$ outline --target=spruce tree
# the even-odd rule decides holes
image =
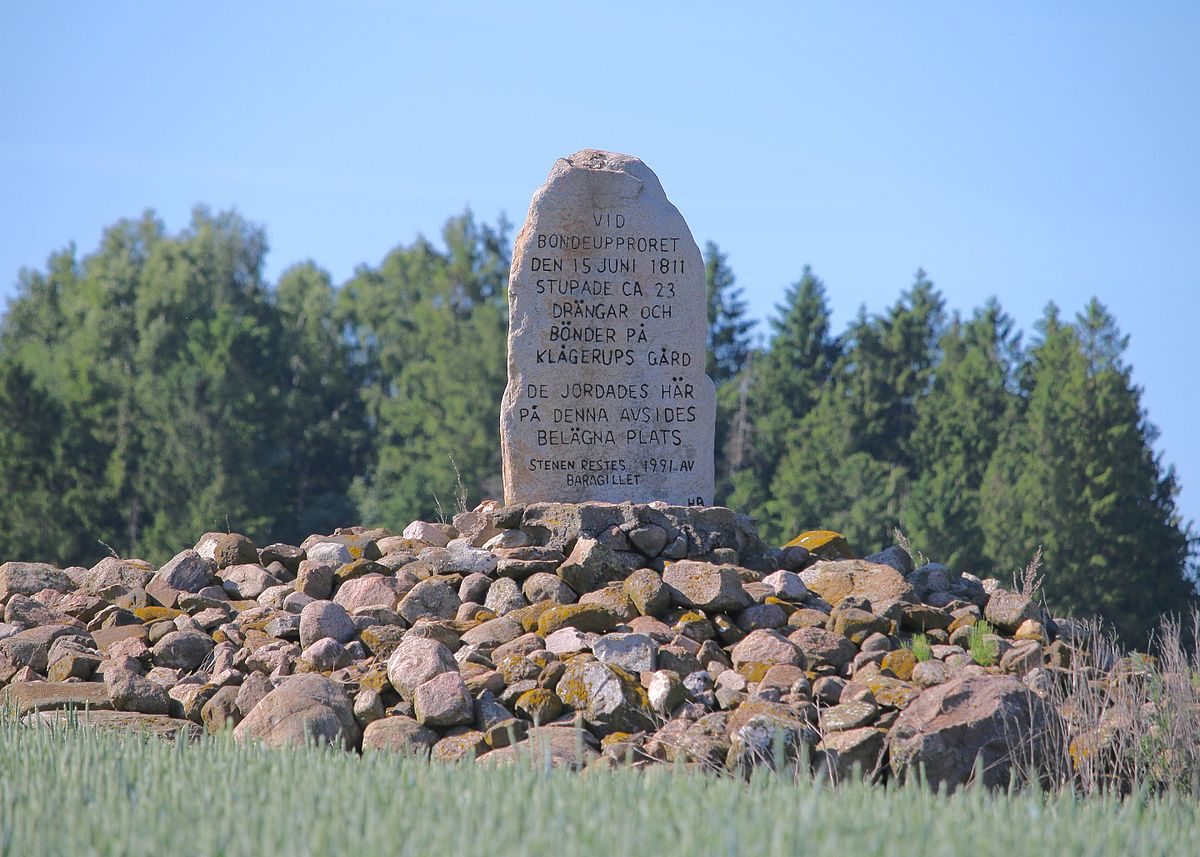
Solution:
[[[743,290],[735,286],[735,277],[727,262],[727,255],[721,252],[714,242],[708,241],[704,249],[706,291],[708,311],[708,334],[706,372],[718,387],[733,379],[744,366],[751,352],[750,333],[755,323],[747,317],[747,302],[742,298]]]
[[[800,280],[790,286],[770,323],[772,335],[766,352],[751,361],[739,386],[735,413],[738,429],[730,432],[729,460],[741,463],[730,471],[727,504],[761,518],[769,530],[781,531],[767,520],[772,481],[786,451],[788,436],[821,397],[840,349],[839,343],[830,334],[830,314],[823,285],[807,265]]]
[[[1104,307],[1094,300],[1073,324],[1064,323],[1052,305],[1039,325],[1040,339],[1030,353],[1028,406],[1020,426],[1001,443],[986,475],[982,501],[987,551],[1001,577],[1023,565],[1040,543],[1044,550],[1045,592],[1052,608],[1081,615],[1102,614],[1130,641],[1142,641],[1160,611],[1182,608],[1195,591],[1185,574],[1195,535],[1181,521],[1174,501],[1178,489],[1172,470],[1163,468],[1152,447],[1155,432],[1140,405],[1140,394],[1122,357],[1127,342]]]
[[[923,552],[960,570],[982,571],[988,567],[978,498],[984,475],[1002,437],[1011,429],[1020,407],[1015,383],[1020,350],[1012,322],[994,299],[965,323],[956,317],[940,341],[941,356],[929,394],[916,402],[916,424],[907,446],[914,476],[902,514],[902,529]]]

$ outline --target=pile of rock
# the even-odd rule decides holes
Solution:
[[[415,522],[401,534],[356,528],[258,548],[242,534],[210,533],[157,570],[142,560],[107,558],[89,570],[22,562],[0,564],[0,685],[21,716],[54,719],[77,706],[92,723],[168,733],[235,728],[235,737],[278,745],[313,739],[367,752],[385,749],[487,763],[511,761],[530,749],[549,763],[574,766],[669,762],[731,772],[807,758],[832,778],[900,776],[920,764],[934,782],[963,783],[981,756],[988,782],[1007,782],[1015,739],[1033,753],[1058,714],[1042,699],[1052,672],[1070,658],[1069,625],[1049,618],[1028,598],[934,563],[917,568],[900,547],[857,560],[836,533],[808,533],[781,550],[763,545],[747,519],[727,509],[620,504],[502,506],[491,501],[447,524]]]

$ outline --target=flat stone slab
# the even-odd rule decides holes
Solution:
[[[668,199],[657,177],[642,161],[631,156],[589,149],[559,160],[533,198],[525,224],[516,239],[509,285],[508,382],[500,414],[506,503],[660,501],[687,506],[712,506],[714,489],[715,386],[704,373],[708,326],[703,259],[684,219]]]
[[[57,710],[32,713],[26,717],[26,723],[34,719],[48,725],[62,726],[74,722],[83,727],[134,733],[167,740],[174,740],[181,731],[189,740],[198,738],[203,732],[202,727],[193,722],[168,716],[116,711],[72,711]]]
[[[11,684],[0,691],[0,709],[13,704],[19,717],[31,712],[57,710],[71,708],[97,710],[112,710],[111,697],[104,683],[100,682],[22,682]]]

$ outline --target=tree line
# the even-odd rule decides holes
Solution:
[[[90,564],[109,550],[160,562],[207,530],[231,528],[263,541],[291,541],[353,523],[401,527],[412,519],[452,515],[458,506],[501,495],[498,412],[505,381],[510,226],[479,224],[468,211],[446,222],[439,245],[422,238],[392,250],[378,266],[362,265],[340,286],[312,260],[293,266],[272,283],[265,279],[266,232],[237,214],[196,208],[187,227],[172,235],[152,213],[106,228],[98,249],[82,257],[73,245],[52,255],[42,269],[23,269],[0,328],[0,558]],[[718,501],[755,516],[765,537],[779,543],[808,528],[836,528],[863,554],[891,543],[898,528],[923,553],[958,569],[1007,579],[1042,547],[1047,594],[1057,609],[1104,613],[1127,635],[1141,634],[1163,609],[1176,609],[1194,593],[1196,535],[1176,507],[1178,480],[1153,451],[1155,435],[1123,357],[1126,343],[1113,317],[1095,300],[1072,319],[1050,305],[1028,345],[995,300],[965,317],[948,313],[942,297],[923,272],[885,313],[859,313],[841,334],[832,332],[825,287],[809,268],[787,289],[761,344],[726,256],[711,242],[704,247],[710,330],[708,370],[718,386]]]

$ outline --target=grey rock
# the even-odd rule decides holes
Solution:
[[[198,631],[182,631],[176,630],[166,634],[150,649],[155,665],[182,670],[190,672],[198,668],[212,650],[215,644],[209,636]]]
[[[313,643],[323,638],[331,638],[340,643],[349,642],[357,634],[357,629],[344,607],[332,601],[315,601],[303,608],[300,617],[300,640],[302,648],[307,648]]]
[[[111,669],[105,671],[104,682],[115,710],[164,715],[169,713],[171,700],[166,688],[128,669]]]
[[[314,741],[355,749],[359,746],[362,734],[354,715],[350,701],[341,686],[327,677],[310,673],[289,678],[265,696],[235,729],[234,736],[238,741],[257,740],[274,747],[300,744]]]
[[[742,586],[735,567],[688,560],[684,560],[668,564],[663,574],[663,580],[670,591],[672,602],[681,606],[697,608],[712,612],[732,611],[747,607],[752,602]]]
[[[644,616],[659,616],[670,607],[671,593],[660,575],[651,569],[640,569],[631,573],[623,582],[624,591],[638,612]]]
[[[112,601],[138,590],[144,590],[152,575],[149,565],[140,560],[123,560],[112,557],[106,557],[89,570],[80,589],[85,594],[92,595]]]
[[[434,727],[444,727],[460,725],[473,722],[474,716],[474,702],[460,674],[456,672],[444,672],[424,682],[415,689],[413,697],[414,710],[417,721],[423,725]]]
[[[215,565],[211,560],[201,557],[196,551],[189,549],[181,552],[171,559],[154,574],[152,582],[156,581],[179,592],[197,593],[214,582],[215,574]]]
[[[46,588],[65,593],[75,591],[76,583],[66,572],[44,563],[24,562],[5,562],[0,565],[0,602],[4,601],[8,596],[14,593],[31,596]]]
[[[353,710],[356,718],[361,726],[366,727],[371,723],[383,719],[386,715],[380,694],[373,689],[364,689],[359,691],[354,700]]]
[[[802,601],[808,596],[808,590],[800,576],[792,571],[782,570],[771,573],[763,578],[763,583],[769,587],[775,596],[786,601],[791,601],[795,602]]]
[[[1012,633],[1026,620],[1039,620],[1042,612],[1032,600],[1024,596],[1001,589],[996,589],[989,598],[984,612],[985,619],[1000,630]]]
[[[221,573],[222,587],[233,599],[252,600],[258,598],[268,587],[280,585],[280,581],[269,575],[260,565],[255,564],[240,564],[227,567]]]
[[[906,576],[912,573],[915,569],[912,557],[900,545],[894,545],[882,551],[871,555],[865,558],[866,562],[890,566],[901,574]]]
[[[628,539],[635,548],[644,555],[651,558],[657,557],[667,545],[670,537],[666,529],[656,524],[647,524],[647,525],[635,528],[628,533]]]
[[[653,715],[644,691],[629,674],[597,661],[583,662],[574,661],[568,665],[556,688],[557,694],[564,703],[580,712],[584,720],[595,733],[602,735],[618,732],[651,731],[654,727]]]
[[[511,578],[498,578],[489,588],[484,604],[485,608],[499,616],[505,615],[528,606],[528,602],[523,594],[521,585]]]
[[[887,736],[892,767],[904,779],[923,766],[926,783],[932,788],[943,786],[953,790],[969,782],[978,757],[982,762],[984,784],[990,787],[1006,787],[1013,765],[1052,757],[1054,736],[1061,731],[1052,727],[1058,716],[1054,709],[1014,677],[985,675],[954,680],[925,690],[903,710]]]
[[[557,569],[557,573],[575,593],[583,594],[599,588],[610,582],[622,579],[625,571],[624,566],[614,552],[594,539],[580,537],[571,553]]]
[[[331,566],[335,569],[356,559],[349,547],[339,542],[318,542],[306,549],[306,556],[308,561],[317,564]]]
[[[234,728],[241,721],[242,716],[237,704],[239,690],[238,686],[229,685],[219,687],[201,707],[201,720],[209,734],[216,734],[230,728]]]
[[[659,670],[655,673],[650,682],[647,691],[648,698],[654,711],[661,716],[666,717],[686,700],[687,692],[680,677],[675,672]]]
[[[444,619],[453,619],[461,603],[456,592],[445,581],[434,579],[426,579],[417,583],[399,603],[397,611],[409,624],[413,624],[419,619],[425,617]]]
[[[548,600],[561,604],[568,604],[575,603],[578,599],[577,594],[557,575],[546,572],[539,572],[532,575],[525,580],[521,590],[524,596],[531,605]]]
[[[387,670],[389,681],[395,690],[406,700],[411,699],[417,687],[437,675],[448,672],[458,673],[458,665],[448,647],[434,640],[406,636],[388,659]]]
[[[363,733],[362,748],[364,752],[390,751],[405,755],[428,756],[431,749],[438,740],[438,735],[430,729],[419,724],[415,719],[404,716],[393,716],[373,721],[367,725]]]
[[[394,608],[401,594],[401,583],[394,577],[371,573],[343,582],[338,588],[333,600],[350,612],[360,608],[375,606]]]
[[[730,650],[734,667],[753,662],[769,664],[804,666],[805,662],[804,657],[796,644],[776,631],[767,629],[760,629],[750,633]]]
[[[457,592],[461,603],[472,602],[483,604],[486,598],[491,582],[487,575],[482,573],[473,573],[465,576]]]
[[[260,673],[250,673],[239,687],[236,702],[239,711],[244,718],[274,687],[271,681],[264,675]]]
[[[327,563],[306,559],[300,563],[294,585],[296,591],[316,600],[323,600],[328,599],[332,592],[334,576],[337,566]]]
[[[833,783],[850,782],[856,775],[866,779],[872,779],[878,774],[885,745],[885,731],[870,726],[826,734],[817,747],[817,766]]]
[[[352,659],[346,648],[340,643],[330,637],[324,637],[314,642],[303,651],[301,658],[308,663],[316,670],[322,672],[327,672],[347,666],[351,663]]]
[[[618,666],[634,674],[655,669],[658,646],[647,636],[635,633],[611,633],[600,637],[591,644],[593,653],[599,662]]]
[[[259,559],[256,547],[246,536],[235,533],[210,532],[203,535],[194,548],[195,552],[204,558],[212,561],[218,570],[232,565],[257,563]]]
[[[811,627],[798,629],[787,637],[804,655],[806,667],[811,669],[821,665],[838,669],[853,659],[858,651],[852,642],[845,637],[822,628]]]
[[[545,646],[548,651],[557,656],[561,656],[590,650],[593,643],[599,636],[594,633],[581,631],[572,627],[566,627],[552,633],[545,638]]]

